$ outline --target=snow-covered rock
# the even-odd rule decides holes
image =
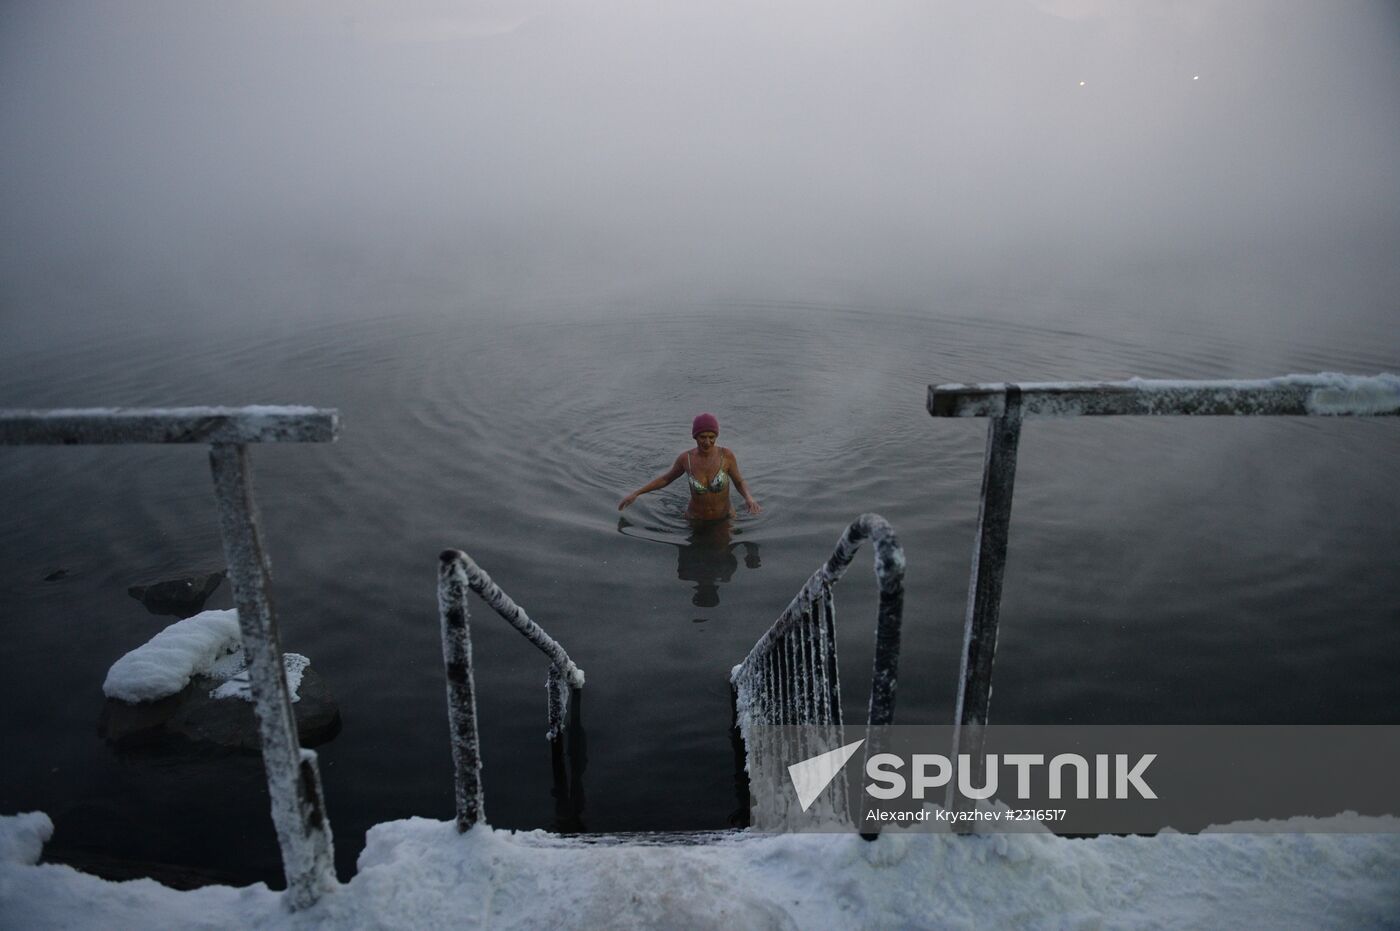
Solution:
[[[124,655],[111,666],[102,689],[108,697],[129,702],[153,701],[173,695],[183,689],[195,675],[210,675],[218,661],[242,648],[236,610],[229,609],[203,612],[169,626],[142,645]]]

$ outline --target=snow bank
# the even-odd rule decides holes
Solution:
[[[211,675],[217,661],[242,647],[236,610],[206,611],[171,625],[157,634],[148,642],[124,655],[111,666],[103,686],[104,693],[110,698],[131,702],[152,701],[175,694],[185,687],[193,675]]]
[[[41,812],[31,812],[10,817],[0,818],[0,863],[13,863],[25,865],[32,865],[38,862],[44,844],[52,837],[53,825],[48,816]]]
[[[145,931],[152,928],[228,928],[271,925],[276,928],[284,916],[278,896],[261,885],[240,889],[218,886],[181,893],[147,879],[114,884],[60,865],[36,864],[43,844],[53,834],[53,826],[46,814],[35,812],[11,817],[0,817],[0,928],[39,931],[49,929],[101,929],[105,931]]]
[[[303,913],[288,914],[265,885],[175,892],[146,879],[114,884],[56,865],[32,865],[33,856],[7,857],[0,864],[0,926],[32,929],[181,927],[318,929],[533,927],[840,928],[921,927],[939,928],[1248,927],[1362,928],[1393,925],[1400,911],[1400,834],[1218,834],[1064,839],[1045,833],[961,837],[891,831],[872,844],[851,835],[734,835],[708,845],[668,846],[580,841],[546,834],[501,832],[482,825],[460,836],[454,824],[416,818],[377,825],[369,831],[355,878]],[[0,820],[0,851],[33,845],[47,835],[47,818],[33,814]],[[1376,819],[1377,829],[1396,830],[1389,819]]]

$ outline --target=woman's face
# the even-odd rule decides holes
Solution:
[[[717,436],[716,432],[707,431],[697,434],[694,438],[696,441],[698,449],[702,452],[708,452],[715,444],[717,440]]]

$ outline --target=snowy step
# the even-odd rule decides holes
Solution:
[[[637,846],[642,847],[673,846],[704,846],[736,843],[759,838],[763,835],[737,829],[716,831],[632,832],[562,835],[540,831],[515,834],[515,840],[528,846],[558,848]]]

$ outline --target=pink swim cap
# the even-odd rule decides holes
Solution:
[[[692,436],[693,438],[704,432],[712,432],[718,435],[719,431],[719,423],[717,418],[714,414],[706,412],[700,414],[694,418],[692,426]]]

